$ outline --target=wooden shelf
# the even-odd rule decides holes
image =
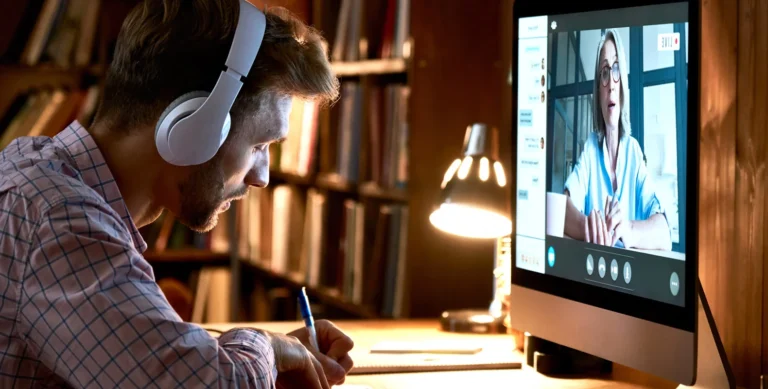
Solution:
[[[313,181],[314,181],[312,177],[302,176],[296,174],[274,170],[270,170],[270,181],[273,181],[281,183],[286,183],[305,186],[312,185]]]
[[[316,178],[296,175],[291,173],[276,171],[270,171],[270,180],[279,183],[285,183],[303,186],[315,186],[318,188],[330,191],[359,195],[360,197],[400,202],[408,202],[408,195],[407,191],[400,189],[383,188],[374,182],[366,182],[359,185],[345,181],[338,174],[332,173],[321,173]]]
[[[188,263],[226,265],[230,262],[230,254],[227,252],[213,252],[205,250],[195,249],[173,249],[159,252],[149,250],[144,254],[144,258],[149,262],[153,264],[167,263],[190,264]]]
[[[299,289],[305,286],[309,298],[322,303],[358,316],[363,319],[372,319],[378,317],[370,308],[356,304],[346,300],[338,291],[333,289],[320,287],[311,287],[307,286],[297,277],[279,273],[267,268],[263,265],[243,258],[242,263],[252,269],[260,275],[278,282],[288,287],[295,289]]]
[[[401,202],[408,202],[408,195],[406,191],[399,189],[391,189],[383,188],[373,182],[367,182],[360,185],[358,190],[360,195],[364,197]]]
[[[393,59],[377,59],[349,62],[336,62],[332,63],[332,68],[337,76],[355,76],[379,74],[401,74],[406,72],[407,68],[406,60],[402,58],[397,58]]]
[[[0,67],[0,75],[12,77],[50,77],[54,76],[65,77],[70,77],[86,75],[100,76],[104,75],[104,68],[98,65],[94,65],[83,67],[63,67],[51,64],[43,64],[31,66],[18,64],[2,64]]]
[[[319,174],[315,182],[317,186],[323,189],[340,192],[349,193],[353,193],[357,191],[354,185],[341,178],[338,174],[332,173],[323,173]]]

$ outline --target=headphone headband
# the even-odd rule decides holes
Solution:
[[[259,9],[245,0],[240,0],[241,4],[237,27],[229,54],[225,64],[228,68],[233,69],[246,78],[250,70],[262,43],[266,27],[266,17]]]
[[[172,103],[161,116],[156,131],[156,145],[161,156],[168,162],[182,166],[204,163],[213,157],[228,135],[231,123],[229,112],[243,84],[242,79],[248,75],[262,43],[266,27],[266,17],[259,9],[245,0],[239,0],[240,8],[238,23],[226,62],[226,70],[222,71],[214,88],[206,97],[201,97],[201,92],[193,92],[182,96]]]

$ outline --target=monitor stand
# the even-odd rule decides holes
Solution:
[[[690,388],[736,388],[735,379],[731,369],[712,314],[699,281],[698,292],[698,311],[696,356],[696,378],[694,386],[679,385],[677,389]]]
[[[704,293],[699,282],[697,294],[698,308],[696,356],[696,378],[693,386],[679,385],[677,389],[697,389],[736,388],[736,382],[728,361],[709,306]],[[610,362],[607,366],[605,360],[538,338],[526,333],[524,353],[526,357],[526,363],[531,366],[537,371],[544,374],[579,374],[606,373],[610,371]]]

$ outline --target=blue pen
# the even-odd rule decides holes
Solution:
[[[312,346],[316,351],[320,351],[317,340],[317,336],[314,321],[310,307],[308,298],[306,294],[306,288],[302,286],[301,293],[298,298],[302,317],[304,321],[306,327],[309,333],[309,339]]]

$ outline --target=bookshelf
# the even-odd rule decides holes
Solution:
[[[427,3],[410,0],[268,0],[270,6],[284,6],[321,31],[328,41],[332,67],[342,82],[341,99],[330,108],[320,110],[301,104],[291,134],[296,135],[272,151],[270,186],[262,190],[252,190],[248,198],[233,205],[213,231],[198,235],[163,218],[141,229],[150,247],[145,254],[159,280],[170,276],[188,286],[190,294],[215,302],[217,312],[193,313],[189,319],[202,321],[295,320],[295,295],[306,284],[318,316],[334,318],[438,317],[440,310],[481,306],[491,300],[492,243],[457,240],[433,230],[427,217],[438,200],[441,176],[460,148],[465,126],[475,120],[497,125],[503,112],[499,91],[505,80],[497,45],[499,9],[478,6],[469,0],[445,3],[434,9]],[[13,3],[6,25],[0,26],[0,139],[6,127],[24,104],[24,98],[42,90],[66,92],[65,102],[40,133],[52,136],[75,117],[88,126],[122,21],[138,0],[87,0],[98,12],[79,15],[78,31],[87,27],[94,39],[72,45],[71,51],[82,53],[69,64],[56,63],[47,53],[45,38],[36,44],[43,47],[37,62],[22,59],[44,8],[64,4],[58,0],[27,0]],[[494,37],[480,42],[464,39],[467,32],[454,26],[472,24],[477,33]],[[444,293],[462,284],[459,294]],[[50,31],[58,31],[52,18]],[[276,214],[275,198],[281,203]]]
[[[170,264],[187,263],[195,263],[217,265],[228,265],[229,261],[229,254],[225,252],[216,252],[199,249],[175,249],[161,251],[149,250],[144,253],[144,258],[151,263],[156,264],[166,263]]]
[[[270,187],[252,194],[229,211],[243,215],[231,224],[231,231],[238,231],[238,258],[248,258],[237,263],[232,271],[241,275],[233,278],[243,283],[254,276],[260,284],[269,283],[294,293],[306,285],[312,301],[332,318],[366,318],[402,316],[406,310],[404,304],[405,289],[404,278],[408,192],[407,113],[411,64],[407,51],[411,44],[408,34],[409,23],[403,23],[397,33],[398,11],[406,21],[410,0],[364,2],[357,0],[322,0],[318,1],[269,1],[273,5],[284,5],[298,15],[307,14],[305,21],[321,31],[328,41],[333,70],[341,81],[341,98],[332,107],[322,110],[295,100],[288,140],[271,148]],[[246,287],[233,285],[233,301],[253,292]],[[249,219],[245,226],[237,220]],[[288,319],[295,310],[287,309]]]
[[[392,74],[403,74],[407,72],[407,63],[405,59],[401,58],[393,59],[379,59],[365,60],[350,62],[333,62],[332,67],[333,71],[341,77],[373,75]]]

